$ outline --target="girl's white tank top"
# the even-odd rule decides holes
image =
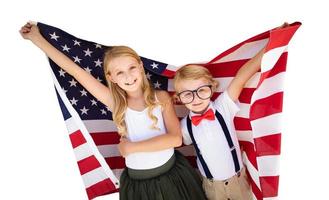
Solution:
[[[157,127],[161,130],[154,129],[150,129],[153,122],[148,115],[148,108],[146,108],[142,111],[137,111],[132,109],[128,107],[125,114],[125,120],[128,132],[127,137],[131,142],[136,142],[148,139],[157,136],[164,134],[167,132],[165,127],[161,109],[161,105],[157,105],[152,112],[158,119]],[[158,167],[166,163],[170,159],[174,152],[174,148],[170,148],[162,150],[153,152],[139,152],[130,154],[125,158],[126,166],[132,169],[150,169]]]

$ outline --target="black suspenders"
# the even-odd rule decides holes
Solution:
[[[234,163],[235,168],[235,172],[238,173],[240,171],[240,167],[239,163],[236,149],[234,145],[230,134],[226,124],[221,114],[216,110],[216,114],[215,112],[216,117],[222,128],[229,147],[231,152]],[[208,179],[213,179],[213,177],[202,155],[201,154],[200,150],[197,145],[194,137],[192,131],[192,127],[190,118],[187,115],[187,128],[190,136],[192,140],[193,145],[195,148],[197,156],[198,157],[201,164]]]

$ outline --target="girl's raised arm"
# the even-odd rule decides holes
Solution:
[[[101,83],[91,75],[76,64],[64,54],[58,50],[53,46],[41,35],[37,26],[31,23],[27,23],[26,25],[21,28],[20,33],[24,39],[30,40],[38,47],[47,54],[47,56],[51,58],[55,63],[69,74],[71,75],[85,88],[96,98],[104,104],[111,110],[113,110],[113,98],[111,94],[110,88],[107,87]]]

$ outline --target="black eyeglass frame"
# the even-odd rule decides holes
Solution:
[[[213,92],[212,89],[212,85],[210,84],[206,85],[203,85],[194,90],[185,90],[177,94],[178,97],[181,103],[185,104],[189,104],[189,103],[193,102],[193,101],[195,97],[195,93],[200,99],[205,100],[211,98]],[[204,87],[209,87],[210,89],[210,93],[209,97],[205,98],[200,97],[198,93],[198,90]],[[191,92],[193,96],[191,101],[187,103],[184,103],[181,99],[180,95],[183,93],[185,93],[186,92]]]

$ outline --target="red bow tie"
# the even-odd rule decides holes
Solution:
[[[202,120],[203,119],[211,120],[215,120],[215,118],[214,113],[212,109],[208,109],[206,112],[201,115],[196,115],[191,117],[191,122],[192,120],[193,125],[198,126],[199,124]]]

